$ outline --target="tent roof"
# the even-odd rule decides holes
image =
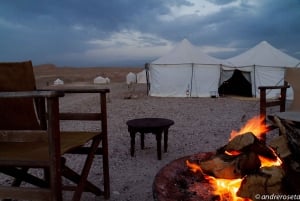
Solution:
[[[170,52],[163,56],[152,62],[152,64],[183,64],[187,63],[204,64],[218,64],[227,63],[223,60],[221,60],[210,56],[202,52],[199,47],[197,47],[191,44],[187,39],[184,39],[174,47]]]
[[[296,59],[277,49],[265,41],[263,41],[258,44],[252,48],[241,54],[231,58],[230,58],[226,60],[232,63],[236,66],[249,66],[254,65],[267,66],[288,67],[295,67],[298,63],[299,65],[300,60]]]

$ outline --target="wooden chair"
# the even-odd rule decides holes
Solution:
[[[36,90],[35,80],[31,60],[26,62],[4,63],[0,63],[0,172],[13,177],[14,181],[10,186],[1,184],[0,189],[0,198],[7,199],[38,200],[62,201],[63,190],[74,191],[72,200],[80,200],[81,196],[83,192],[91,192],[97,195],[103,195],[106,200],[110,197],[109,166],[108,161],[107,126],[106,95],[110,90],[106,89],[70,89],[50,90],[46,91]],[[60,113],[59,106],[59,99],[67,93],[96,93],[100,94],[100,112],[90,113]],[[99,131],[61,131],[60,124],[60,120],[70,120],[99,121]],[[95,155],[102,155],[104,185],[102,190],[98,187],[87,180]],[[83,167],[79,174],[67,166],[65,154],[85,154],[86,156]],[[30,168],[36,168],[44,171],[44,177],[39,177],[31,173]],[[62,177],[69,179],[77,185],[69,186],[63,184]],[[32,185],[23,185],[24,182]]]
[[[283,114],[283,112],[290,111],[295,111],[300,112],[300,79],[299,81],[300,73],[300,68],[287,68],[285,72],[285,76],[284,78],[285,82],[284,85],[280,86],[261,86],[259,87],[260,93],[260,116],[265,118],[265,124],[266,122],[266,117],[271,115],[272,116],[271,114],[267,115],[267,109],[270,107],[279,107],[279,113]],[[291,85],[292,88],[294,97],[292,102],[288,108],[286,110],[286,95],[287,87],[288,89]],[[266,98],[267,92],[267,90],[271,90],[269,89],[276,89],[280,90],[280,97],[277,99],[268,99]],[[270,129],[272,129],[277,128],[270,125]]]

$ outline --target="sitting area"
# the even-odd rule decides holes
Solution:
[[[59,201],[63,200],[63,191],[69,191],[73,192],[72,201],[79,201],[84,192],[92,193],[97,196],[102,196],[108,200],[110,196],[110,188],[108,154],[106,97],[110,89],[85,88],[75,89],[62,88],[58,89],[40,90],[36,89],[35,79],[31,60],[23,62],[14,62],[0,63],[0,113],[1,117],[0,126],[0,172],[11,177],[13,181],[7,186],[1,183],[0,190],[0,198],[5,199],[36,200],[44,200]],[[81,112],[73,113],[60,111],[60,104],[61,98],[67,94],[77,94],[75,93],[84,94],[92,93],[98,94],[99,102],[98,111],[94,112]],[[94,131],[85,129],[66,131],[61,129],[61,121],[87,121],[98,122],[98,129]],[[102,164],[103,186],[100,177],[97,185],[88,180],[89,173],[93,165],[94,159],[100,159],[96,156],[102,156]],[[68,167],[68,159],[67,154],[74,155],[85,155],[82,168],[79,172]],[[42,176],[35,175],[31,173],[30,169],[37,169],[44,173]],[[65,179],[71,182],[64,182]]]

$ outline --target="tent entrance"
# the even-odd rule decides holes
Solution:
[[[228,79],[222,83],[218,89],[218,92],[220,96],[229,95],[235,95],[247,97],[252,97],[252,89],[251,84],[245,77],[245,76],[249,77],[249,81],[250,79],[250,72],[243,72],[239,70],[234,70],[233,75]]]

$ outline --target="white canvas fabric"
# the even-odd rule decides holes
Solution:
[[[212,57],[202,52],[199,47],[194,46],[186,39],[184,39],[172,50],[167,54],[150,63],[149,69],[150,73],[150,89],[149,93],[151,96],[170,97],[209,97],[212,91],[217,92],[220,76],[220,67],[228,62]]]
[[[300,60],[292,57],[277,49],[265,41],[260,42],[260,43],[241,54],[226,60],[234,65],[234,67],[222,67],[222,71],[230,71],[232,74],[234,69],[238,69],[245,72],[250,72],[251,77],[252,91],[253,96],[259,97],[259,93],[258,86],[271,86],[282,85],[284,82],[284,73],[286,68],[291,67],[296,67],[300,62]],[[279,90],[269,90],[266,98],[273,98],[279,96]],[[221,73],[221,81],[225,81],[224,77],[225,73]],[[289,88],[288,93],[289,98],[291,98],[292,94],[291,90]],[[228,77],[228,72],[227,73]]]
[[[136,83],[136,74],[131,72],[129,72],[126,77],[126,82],[128,85],[131,84]]]
[[[55,85],[63,85],[64,83],[64,81],[58,78],[52,83]]]
[[[144,83],[142,84],[147,83],[146,72],[146,70],[142,70],[142,71],[137,73],[136,75],[137,83]]]
[[[105,78],[101,76],[96,77],[93,81],[94,83],[95,84],[106,84],[110,82],[110,79],[109,78]]]

